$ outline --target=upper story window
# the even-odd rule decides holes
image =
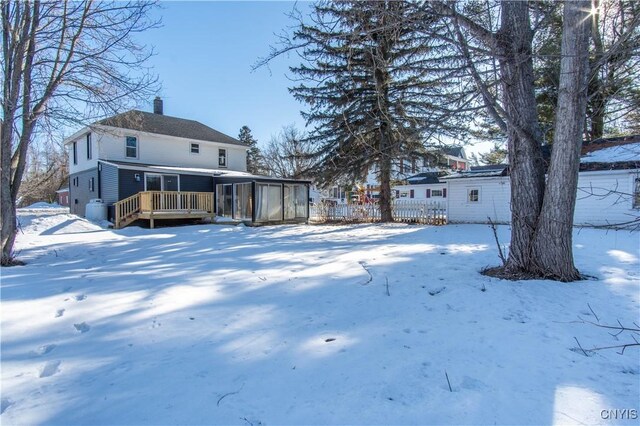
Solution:
[[[78,164],[77,159],[77,142],[73,142],[72,147],[73,164],[76,165]]]
[[[92,157],[92,137],[91,133],[88,133],[86,136],[86,146],[87,158],[89,161]]]
[[[131,136],[127,136],[126,139],[126,147],[125,145],[126,152],[125,154],[127,158],[138,158],[138,141],[136,137]]]
[[[640,178],[635,178],[634,183],[633,204],[633,208],[636,209],[640,209]]]
[[[195,154],[199,154],[200,152],[200,144],[196,143],[191,143],[190,146],[190,153]]]
[[[219,149],[219,166],[222,167],[227,167],[227,154],[226,149]]]
[[[480,190],[475,188],[473,189],[468,189],[468,202],[472,203],[473,202],[479,202]]]

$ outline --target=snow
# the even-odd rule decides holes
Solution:
[[[640,162],[640,143],[632,143],[605,148],[592,152],[581,157],[581,163],[600,162],[622,162],[635,161]]]
[[[586,349],[632,341],[627,333],[615,338],[604,329],[581,322],[579,318],[604,324],[637,322],[640,303],[638,236],[627,231],[576,230],[574,246],[578,269],[598,279],[568,284],[546,281],[506,282],[478,275],[478,269],[498,262],[490,228],[483,225],[413,226],[409,225],[277,226],[256,228],[219,225],[203,225],[169,228],[108,230],[59,210],[21,211],[22,231],[18,236],[17,249],[26,266],[2,269],[2,424],[472,424],[602,424],[602,410],[638,409],[640,398],[638,349],[629,347],[622,356],[611,350],[581,353],[574,338]],[[499,227],[499,238],[506,244],[510,229]],[[619,418],[606,424],[637,424]]]
[[[40,202],[36,202],[24,208],[25,209],[33,210],[34,209],[67,209],[67,207],[59,205],[60,204],[54,203]]]

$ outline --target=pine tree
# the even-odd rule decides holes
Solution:
[[[258,142],[253,136],[249,127],[245,125],[239,131],[238,139],[245,144],[250,147],[247,153],[247,172],[258,175],[266,173],[266,169],[263,156],[259,147],[258,146]]]
[[[438,72],[435,65],[453,54],[447,45],[423,34],[420,28],[432,18],[422,15],[418,4],[406,1],[377,1],[373,2],[346,1],[315,3],[310,24],[300,23],[295,32],[292,43],[280,52],[296,47],[304,62],[291,70],[302,83],[290,89],[295,98],[309,106],[303,114],[311,131],[308,139],[314,147],[312,168],[320,184],[338,181],[363,181],[369,169],[376,171],[380,185],[381,221],[392,221],[391,197],[392,165],[401,159],[425,152],[423,142],[428,135],[454,133],[465,119],[464,114],[451,115],[450,107],[460,104],[464,94],[457,93],[452,86],[452,74],[460,71],[444,67]]]
[[[498,143],[495,143],[492,149],[488,152],[480,155],[480,161],[485,164],[491,165],[492,164],[504,164],[507,159],[507,150]]]

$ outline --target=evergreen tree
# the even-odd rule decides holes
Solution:
[[[343,1],[314,4],[309,24],[300,21],[289,44],[271,56],[296,48],[304,63],[290,69],[302,83],[290,89],[295,98],[309,106],[302,114],[311,130],[308,139],[314,147],[311,168],[319,184],[341,181],[363,181],[369,170],[375,170],[380,184],[381,221],[392,221],[391,198],[392,165],[401,159],[424,153],[423,141],[431,134],[454,134],[465,119],[464,114],[451,114],[450,107],[459,104],[464,94],[454,93],[453,73],[462,71],[445,67],[439,68],[435,66],[454,55],[446,44],[424,34],[421,28],[426,24],[437,25],[437,21],[422,14],[418,3],[406,1]]]
[[[484,164],[490,165],[491,164],[504,164],[507,159],[507,150],[500,145],[499,143],[495,143],[493,148],[488,152],[480,155],[480,161]]]
[[[258,146],[258,142],[253,136],[249,127],[245,125],[239,131],[238,139],[245,144],[250,147],[247,153],[247,172],[254,174],[264,174],[266,170],[264,159],[260,149]]]

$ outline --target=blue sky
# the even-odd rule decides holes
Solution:
[[[295,23],[286,15],[296,8],[304,13],[309,10],[310,2],[268,1],[205,1],[201,2],[163,2],[156,12],[163,22],[162,28],[151,30],[139,36],[141,42],[154,46],[156,54],[150,61],[162,83],[160,95],[164,101],[164,111],[167,115],[196,120],[236,138],[241,126],[248,125],[262,147],[287,124],[294,124],[303,129],[305,124],[299,112],[306,107],[295,101],[287,89],[293,84],[287,77],[288,67],[300,63],[295,54],[280,57],[271,62],[269,67],[252,71],[251,66],[269,53],[270,47],[278,41],[277,35]],[[465,146],[466,153],[487,151],[494,144],[486,142],[472,146]],[[141,108],[152,112],[152,98]]]
[[[259,58],[268,54],[270,46],[278,41],[275,35],[294,22],[285,15],[295,7],[306,9],[310,3],[276,2],[163,2],[157,13],[162,17],[163,25],[140,36],[141,41],[154,46],[157,53],[150,61],[162,83],[160,95],[164,100],[164,112],[168,115],[196,120],[237,138],[241,126],[248,125],[261,145],[266,144],[272,135],[278,132],[283,125],[294,123],[300,127],[305,126],[299,112],[303,106],[293,99],[287,89],[291,83],[286,76],[289,65],[297,62],[295,56],[277,58],[270,66],[271,72],[265,68],[251,72],[251,67]],[[141,107],[152,112],[152,98],[148,104]]]

